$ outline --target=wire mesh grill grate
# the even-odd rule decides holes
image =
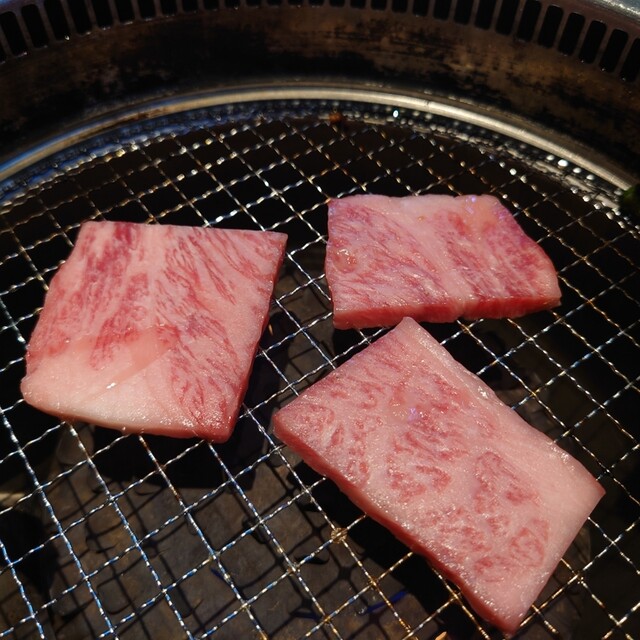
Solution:
[[[496,631],[475,616],[456,590],[272,437],[269,422],[273,411],[377,337],[379,330],[334,332],[323,269],[327,199],[362,192],[404,195],[415,193],[493,193],[517,213],[519,224],[544,247],[558,269],[564,296],[559,310],[503,321],[489,320],[428,326],[457,359],[492,385],[505,401],[581,460],[607,489],[607,495],[572,546],[523,625],[521,638],[593,637],[632,638],[640,634],[640,496],[633,480],[638,470],[638,409],[640,286],[638,229],[617,212],[618,189],[579,165],[499,133],[444,116],[369,103],[299,100],[246,103],[188,111],[122,127],[69,148],[3,183],[0,205],[0,412],[0,637],[68,637],[377,638],[496,637]],[[289,234],[287,256],[236,430],[226,445],[121,434],[83,424],[64,424],[27,406],[19,395],[24,349],[50,278],[69,252],[81,222],[93,218],[277,230]]]

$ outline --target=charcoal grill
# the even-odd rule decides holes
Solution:
[[[632,208],[620,207],[623,194],[638,181],[640,13],[631,1],[446,0],[1,0],[0,16],[0,638],[499,638],[499,633],[475,615],[455,588],[371,520],[274,438],[269,420],[276,409],[382,334],[382,330],[334,331],[323,268],[327,199],[352,194],[493,193],[515,212],[520,225],[549,253],[559,272],[564,301],[559,308],[513,320],[485,320],[426,326],[458,360],[489,383],[508,404],[585,464],[607,491],[520,628],[518,638],[636,638],[640,636],[639,452],[640,226]],[[67,424],[28,407],[19,396],[25,348],[51,277],[70,251],[80,224],[89,218],[277,230],[290,235],[286,258],[235,433],[226,445],[121,434],[85,424]]]

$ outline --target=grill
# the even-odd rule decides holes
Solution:
[[[637,125],[637,111],[618,111],[620,130],[602,154],[587,145],[611,134],[609,121],[587,138],[580,132],[593,121],[574,122],[568,109],[550,118],[533,102],[529,113],[516,107],[528,94],[478,103],[454,93],[468,82],[458,72],[448,85],[433,78],[433,93],[416,86],[407,62],[393,83],[379,60],[366,65],[330,50],[317,71],[334,71],[336,59],[353,77],[299,79],[300,61],[291,62],[288,74],[240,83],[218,75],[159,90],[140,67],[122,87],[123,71],[99,71],[100,88],[65,65],[71,79],[64,89],[39,86],[0,102],[5,152],[0,179],[0,638],[382,638],[467,639],[503,637],[470,609],[457,590],[273,437],[270,419],[275,410],[382,334],[383,330],[334,331],[324,269],[327,199],[364,192],[390,195],[491,193],[516,213],[519,224],[546,250],[558,270],[564,299],[560,308],[512,320],[478,320],[426,326],[460,362],[487,381],[505,402],[581,461],[607,490],[525,620],[517,638],[635,638],[640,636],[640,516],[638,422],[640,363],[640,226],[633,214],[619,210],[622,195],[635,179],[628,135]],[[289,236],[286,257],[236,429],[228,444],[127,435],[84,424],[62,422],[26,406],[19,393],[26,345],[51,277],[69,253],[81,223],[92,218],[284,231]],[[184,35],[193,17],[207,11],[231,31],[228,15],[237,15],[237,46],[227,36],[224,46],[270,51],[269,73],[279,45],[256,43],[244,13],[260,10],[269,29],[276,13],[299,9],[303,31],[313,7],[319,32],[329,11],[335,24],[344,4],[181,3],[138,2],[29,4],[0,13],[0,87],[19,88],[18,69],[31,81],[43,72],[48,56],[118,38],[124,48],[135,46],[126,29],[173,26]],[[513,36],[516,48],[533,43],[546,55],[561,53],[566,64],[597,65],[602,87],[623,82],[623,93],[610,93],[614,109],[624,95],[636,95],[640,50],[627,15],[611,16],[605,4],[594,3],[592,16],[538,2],[435,2],[350,5],[350,16],[422,19],[431,28],[467,29],[485,43],[497,34]],[[486,74],[477,95],[495,90],[497,79]],[[166,56],[157,62],[166,83],[172,62]],[[68,105],[71,88],[82,87],[82,101]],[[97,52],[86,59],[86,68],[99,61]],[[43,120],[46,103],[54,113]],[[15,120],[16,104],[25,111]]]

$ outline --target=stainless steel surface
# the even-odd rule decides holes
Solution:
[[[276,75],[300,82],[342,75],[345,81],[391,82],[445,97],[452,96],[508,111],[581,141],[638,177],[636,138],[640,137],[640,116],[637,109],[640,78],[640,12],[636,1],[574,0],[227,0],[1,0],[0,5],[0,145],[0,156],[12,157],[17,147],[27,146],[74,120],[82,120],[146,96],[169,97],[191,90],[227,87],[231,83]]]
[[[271,436],[270,417],[275,409],[380,335],[381,331],[334,331],[323,268],[327,199],[355,193],[493,193],[515,212],[520,225],[549,253],[559,272],[564,301],[558,309],[514,320],[461,322],[426,326],[461,362],[492,385],[505,401],[584,463],[608,492],[566,555],[517,636],[523,638],[636,638],[640,633],[640,571],[638,463],[640,244],[638,221],[620,214],[617,203],[628,180],[537,129],[529,130],[458,104],[356,89],[324,87],[296,96],[274,87],[245,93],[200,95],[197,102],[175,100],[160,109],[89,128],[19,161],[12,175],[7,164],[0,187],[0,410],[2,425],[0,457],[0,637],[433,638],[446,631],[450,638],[501,637],[473,613],[456,589],[364,515]],[[19,393],[25,347],[49,281],[70,250],[82,220],[113,219],[279,230],[289,235],[286,259],[236,431],[227,445],[120,434],[88,425],[61,422],[26,406]]]

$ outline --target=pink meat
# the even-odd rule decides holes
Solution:
[[[444,575],[454,581],[479,614],[508,633],[515,631],[604,491],[584,467],[499,400],[490,388],[453,359],[444,348],[413,320],[406,318],[397,327],[312,386],[274,416],[275,434],[291,447],[314,469],[333,480],[362,510],[387,527],[409,547],[428,558]]]
[[[397,198],[373,195],[362,195],[333,200],[329,205],[328,238],[325,268],[334,308],[334,325],[340,329],[395,325],[405,316],[428,322],[448,322],[459,318],[514,317],[559,305],[561,295],[554,266],[543,250],[523,232],[509,211],[492,196],[459,196],[428,195]]]
[[[109,222],[88,222],[81,227],[74,250],[51,282],[40,317],[31,337],[26,356],[27,373],[20,386],[26,402],[42,410],[67,419],[78,419],[128,432],[142,432],[181,437],[195,436],[222,442],[230,436],[244,395],[260,336],[267,320],[271,295],[283,256],[286,236],[278,233]]]

